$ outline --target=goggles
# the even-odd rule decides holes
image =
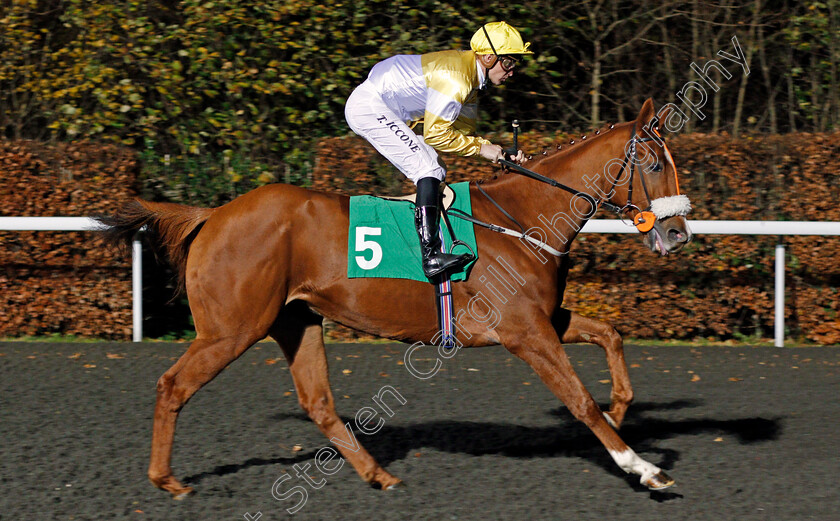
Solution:
[[[510,56],[498,56],[498,61],[505,72],[509,72],[513,70],[517,66],[519,61],[517,58]]]

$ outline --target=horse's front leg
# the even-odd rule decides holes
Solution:
[[[606,419],[614,428],[618,429],[622,423],[628,408],[633,399],[633,393],[624,356],[623,340],[614,327],[603,321],[584,317],[572,311],[561,308],[555,314],[552,321],[562,343],[592,343],[598,345],[604,349],[607,363],[612,381],[611,401],[610,410],[604,413]]]
[[[656,466],[638,456],[619,436],[606,420],[599,407],[574,370],[549,317],[528,317],[531,319],[515,321],[516,324],[528,324],[528,328],[523,326],[508,328],[504,331],[498,331],[502,342],[508,350],[529,364],[547,386],[568,408],[573,415],[589,427],[602,443],[617,464],[626,472],[639,475],[641,484],[653,490],[664,489],[674,484],[674,480]]]

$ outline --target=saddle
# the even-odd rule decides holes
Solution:
[[[348,278],[398,278],[429,282],[422,270],[420,248],[414,223],[414,209],[415,193],[407,196],[393,197],[353,196],[350,200],[350,216],[348,234]],[[450,222],[444,209],[472,214],[468,182],[442,186],[441,220],[440,233],[444,248],[465,248],[478,257],[473,223],[460,219]],[[454,308],[452,298],[452,282],[467,279],[473,262],[460,271],[439,276],[433,282],[435,287],[440,339],[439,344],[447,347],[455,347]]]
[[[455,192],[449,184],[443,184],[441,197],[442,201],[440,207],[442,214],[452,206],[456,198]],[[382,196],[377,196],[381,199],[397,201],[408,201],[412,203],[416,203],[416,192],[408,195],[396,197]]]

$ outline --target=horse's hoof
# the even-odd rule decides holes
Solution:
[[[675,481],[663,471],[660,471],[647,479],[642,481],[642,484],[651,490],[657,491],[666,489],[674,485]]]
[[[181,490],[172,492],[172,498],[175,500],[182,500],[195,493],[193,487],[185,487]]]
[[[395,483],[384,488],[384,490],[391,491],[404,491],[407,489],[407,485],[404,482],[400,481],[396,483]]]

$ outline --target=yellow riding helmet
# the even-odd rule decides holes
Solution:
[[[471,49],[478,54],[494,54],[498,55],[519,54],[534,54],[528,49],[530,42],[524,43],[518,30],[503,21],[486,24],[474,34],[470,41]],[[488,42],[488,35],[490,39]]]

